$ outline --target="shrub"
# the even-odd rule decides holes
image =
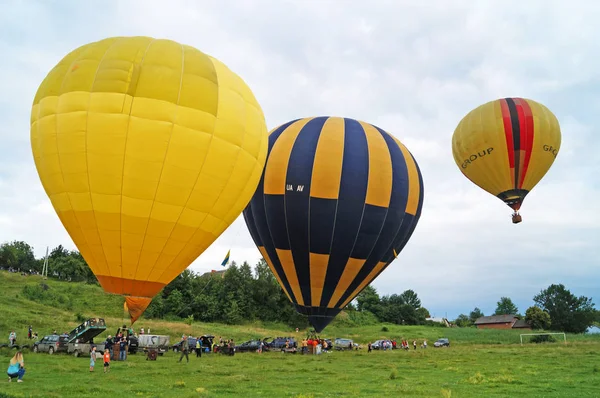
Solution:
[[[549,335],[538,335],[531,338],[531,342],[539,344],[540,343],[551,343],[556,342],[556,341],[553,336]]]
[[[385,326],[383,326],[381,330],[383,332],[389,332],[389,329]]]

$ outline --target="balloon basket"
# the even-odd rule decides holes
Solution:
[[[513,224],[517,224],[521,222],[522,220],[522,216],[520,214],[516,213],[515,212],[512,216],[512,220]]]

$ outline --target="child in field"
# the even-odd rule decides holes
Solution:
[[[96,347],[92,347],[92,349],[90,353],[90,372],[93,372],[95,364],[96,356]]]
[[[110,353],[108,349],[105,349],[104,356],[103,354],[104,368],[104,373],[106,373],[110,371]]]

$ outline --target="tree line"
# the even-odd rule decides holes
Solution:
[[[501,297],[497,304],[496,311],[491,315],[514,315],[524,320],[535,330],[549,330],[562,332],[579,333],[585,332],[587,328],[596,322],[600,322],[600,311],[595,309],[592,299],[585,296],[576,296],[572,293],[562,284],[553,284],[542,290],[533,297],[534,306],[527,308],[524,316],[520,314],[518,308],[509,297]],[[477,307],[467,315],[460,314],[454,322],[458,327],[466,327],[473,326],[477,320],[485,314]]]
[[[253,268],[246,261],[239,266],[234,262],[224,271],[198,274],[186,269],[170,283],[153,299],[144,316],[150,318],[199,320],[205,322],[217,322],[236,324],[258,320],[265,322],[282,322],[294,327],[308,326],[306,317],[298,314],[277,282],[265,261],[261,259]],[[524,317],[509,297],[503,297],[498,301],[495,315],[508,314],[524,318],[534,328],[579,333],[595,322],[600,322],[600,311],[595,310],[593,300],[584,296],[577,297],[561,284],[553,284],[533,297],[535,305],[527,309]],[[416,292],[409,290],[396,294],[380,296],[374,287],[368,285],[334,322],[345,322],[349,325],[361,325],[382,322],[406,325],[431,324],[429,311],[423,306]],[[50,252],[48,258],[49,269],[48,276],[59,280],[99,284],[96,278],[79,252],[67,250],[60,245]],[[25,242],[15,241],[0,245],[0,269],[8,269],[18,272],[41,273],[44,260],[35,258],[32,247]],[[478,307],[468,314],[461,314],[453,322],[457,327],[471,327],[478,318],[485,315]]]

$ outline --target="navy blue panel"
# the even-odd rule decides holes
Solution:
[[[290,246],[287,231],[285,213],[285,206],[284,195],[275,195],[265,194],[264,197],[266,220],[273,244],[275,248],[285,250],[290,250]]]
[[[337,206],[337,200],[311,197],[310,200],[310,252],[318,254],[330,254]]]
[[[381,261],[388,263],[392,262],[394,259],[394,250],[399,254],[407,240],[408,236],[414,228],[414,216],[407,213],[404,216],[403,221],[396,235],[392,244],[389,248],[384,256]]]
[[[383,207],[366,204],[365,205],[362,221],[358,236],[352,252],[351,257],[366,260],[376,244],[385,221],[388,209]]]
[[[254,220],[252,212],[252,207],[250,203],[243,212],[243,217],[252,238],[257,247],[263,246],[262,240],[257,230]]]
[[[309,206],[311,182],[313,166],[316,150],[322,128],[327,118],[319,117],[311,120],[302,128],[297,137],[290,154],[286,177],[285,208],[287,231],[298,281],[305,305],[310,305],[311,301],[309,246]]]
[[[402,223],[405,213],[406,205],[408,197],[408,173],[406,164],[402,152],[392,137],[382,130],[377,128],[382,135],[388,147],[390,153],[392,164],[392,189],[390,203],[383,227],[375,245],[365,263],[345,293],[341,297],[337,304],[341,305],[369,274],[385,255],[390,248]]]
[[[345,125],[345,134],[342,171],[332,246],[320,305],[326,306],[331,298],[347,263],[354,246],[359,231],[365,203],[368,180],[369,162],[368,145],[364,131],[359,122],[351,119],[344,119]]]
[[[406,214],[404,222],[393,245],[393,248],[398,255],[403,249],[410,239],[420,218],[423,203],[424,193],[422,176],[418,165],[415,160],[419,181],[419,200],[415,216],[408,214]],[[388,255],[388,257],[383,261],[390,262],[394,260],[392,248],[388,254]]]
[[[250,205],[250,211],[245,211],[249,218],[251,213],[259,238],[262,242],[255,240],[255,244],[262,243],[270,259],[273,266],[283,285],[283,287],[292,298],[294,296],[282,266],[279,260],[268,226],[265,211],[263,188],[264,188],[263,180],[261,178],[257,191],[251,200]]]

